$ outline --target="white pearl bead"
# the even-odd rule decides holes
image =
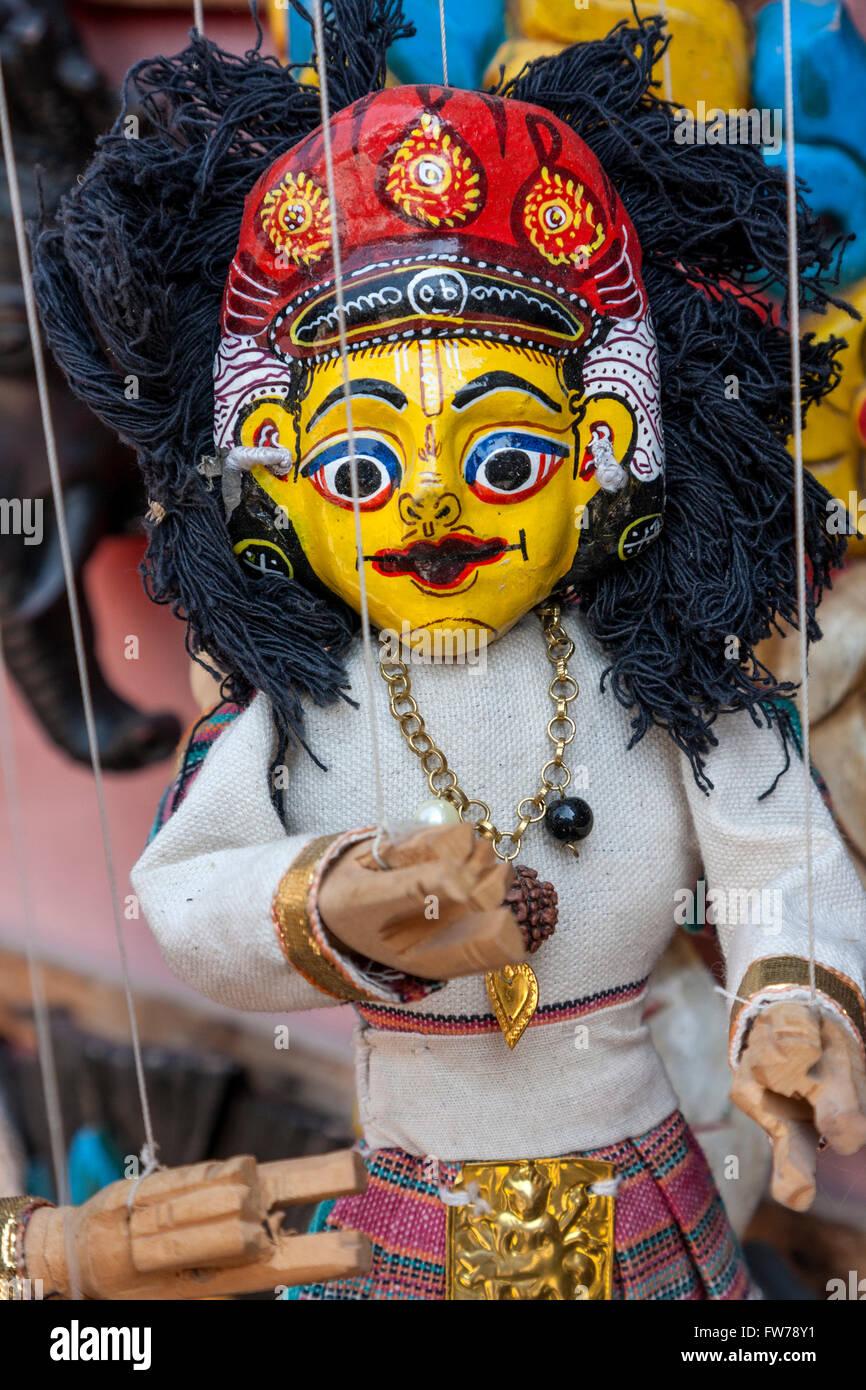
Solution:
[[[429,825],[440,825],[458,823],[460,819],[457,809],[452,803],[440,797],[427,800],[418,806],[414,814],[414,821]]]

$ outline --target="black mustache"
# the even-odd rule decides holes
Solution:
[[[502,538],[479,539],[466,535],[452,535],[439,542],[417,541],[402,549],[385,550],[362,558],[374,565],[378,572],[388,576],[415,574],[422,582],[435,587],[441,587],[454,583],[469,565],[489,563],[510,550],[520,550],[524,560],[528,559],[525,532],[521,530],[517,544],[506,544]]]

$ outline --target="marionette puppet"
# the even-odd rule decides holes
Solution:
[[[675,899],[705,871],[727,967],[735,1100],[767,1130],[775,1148],[774,1195],[799,1209],[811,1202],[818,1138],[849,1154],[864,1141],[863,891],[817,789],[811,804],[814,952],[809,939],[803,779],[792,772],[798,732],[752,647],[781,619],[796,620],[789,341],[753,296],[761,283],[786,282],[785,186],[752,146],[675,144],[673,114],[650,87],[664,35],[654,20],[533,64],[498,93],[424,85],[384,90],[386,49],[407,30],[392,0],[343,0],[325,8],[325,58],[331,114],[325,143],[316,92],[255,50],[241,60],[196,37],[184,53],[134,68],[126,96],[145,112],[137,139],[119,123],[34,250],[45,333],[74,388],[138,451],[150,498],[147,584],[188,623],[190,650],[224,674],[223,701],[195,731],[132,882],[166,959],[179,977],[230,1008],[284,1012],[351,1002],[367,1191],[332,1202],[318,1224],[371,1238],[369,1273],[302,1288],[301,1298],[542,1299],[745,1299],[754,1291],[722,1204],[641,1018],[646,983],[672,932]],[[844,543],[826,530],[825,491],[805,478],[808,627]],[[824,307],[832,255],[802,203],[799,227],[803,303]],[[836,344],[802,343],[805,402],[831,389]],[[358,614],[367,606],[379,670],[371,669]]]

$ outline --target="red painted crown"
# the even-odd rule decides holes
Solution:
[[[573,130],[539,107],[474,92],[426,86],[382,90],[332,117],[331,135],[348,338],[351,346],[367,346],[426,336],[495,338],[561,352],[585,350],[601,319],[639,319],[647,305],[640,277],[640,248],[635,231],[599,162]],[[238,250],[231,267],[223,303],[223,333],[260,339],[280,357],[320,359],[338,352],[338,324],[333,277],[333,228],[328,196],[321,127],[277,160],[257,183],[246,200]]]

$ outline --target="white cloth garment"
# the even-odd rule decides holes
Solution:
[[[808,956],[805,903],[803,779],[797,757],[771,797],[758,801],[785,761],[777,730],[755,727],[747,713],[721,716],[714,727],[722,743],[709,758],[710,796],[696,787],[690,766],[664,731],[655,729],[629,751],[629,714],[598,684],[606,659],[587,636],[582,620],[572,613],[564,621],[577,646],[571,665],[581,693],[571,708],[578,730],[567,754],[575,792],[591,803],[596,823],[577,860],[538,823],[525,835],[519,858],[555,884],[559,897],[559,929],[532,958],[541,991],[538,1015],[512,1053],[494,1026],[482,975],[461,979],[411,1005],[362,1006],[355,1040],[360,1116],[366,1142],[459,1161],[548,1156],[605,1145],[645,1132],[677,1107],[675,1096],[642,1019],[644,984],[674,930],[675,911],[704,867],[728,964],[728,990],[734,994],[750,962],[766,956]],[[374,824],[376,811],[360,643],[348,659],[353,693],[363,708],[340,704],[307,711],[309,744],[329,769],[322,772],[300,748],[289,752],[286,835],[269,797],[268,772],[275,747],[269,705],[261,695],[217,739],[185,800],[142,856],[132,875],[134,888],[170,968],[197,990],[232,1008],[285,1012],[336,1003],[291,970],[277,941],[270,909],[279,881],[305,843],[316,836]],[[531,614],[486,652],[486,667],[412,664],[413,691],[432,737],[442,746],[466,794],[484,799],[501,830],[514,826],[517,801],[535,791],[551,748],[546,734],[551,673],[539,619]],[[866,898],[820,795],[812,791],[816,960],[863,987]],[[386,687],[377,676],[374,694],[388,819],[405,822],[431,793],[388,711]],[[764,925],[736,924],[744,895],[763,890]]]

